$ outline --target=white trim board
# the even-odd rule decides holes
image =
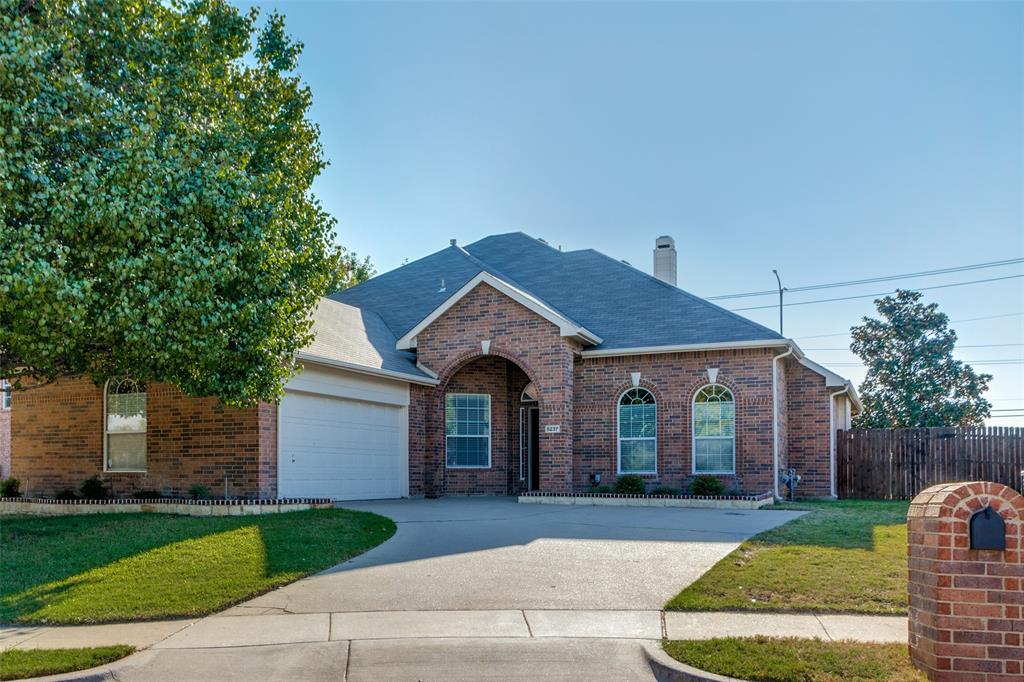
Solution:
[[[574,322],[532,295],[483,270],[442,303],[398,340],[397,345],[398,350],[408,350],[416,347],[416,336],[479,285],[483,283],[490,286],[526,308],[557,326],[562,336],[578,338],[585,343],[596,345],[601,343],[602,339],[583,327]]]
[[[596,349],[589,349],[581,351],[582,357],[606,357],[632,355],[640,355],[683,352],[696,352],[701,351],[758,348],[785,347],[793,342],[783,339],[770,339],[765,340],[669,345],[622,348]]]
[[[432,386],[436,386],[439,382],[437,378],[417,376],[396,371],[370,367],[323,357],[299,351],[296,358],[300,361],[335,368],[344,369],[357,373],[390,378],[412,383]]]

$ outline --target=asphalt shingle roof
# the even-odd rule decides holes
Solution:
[[[490,236],[460,249],[455,245],[331,296],[334,300],[376,312],[396,338],[401,337],[479,272],[486,271],[531,294],[604,340],[595,348],[604,349],[782,339],[778,333],[593,250],[560,251],[520,232]]]
[[[377,313],[328,299],[322,298],[313,313],[313,342],[302,351],[306,354],[336,361],[359,365],[364,367],[402,373],[412,377],[427,378],[426,374],[416,367],[414,354],[396,349],[397,339]]]

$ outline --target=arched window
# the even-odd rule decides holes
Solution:
[[[732,392],[720,385],[713,384],[703,388],[694,396],[693,411],[693,472],[703,474],[731,474],[735,472],[735,402]]]
[[[105,387],[104,398],[105,459],[107,471],[128,471],[145,472],[146,468],[147,397],[144,383],[125,378],[108,380]]]
[[[653,394],[648,390],[641,388],[633,388],[623,393],[618,402],[618,474],[653,474],[657,472],[656,453],[657,448],[656,435],[657,408]]]

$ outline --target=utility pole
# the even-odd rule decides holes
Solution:
[[[784,336],[783,331],[783,299],[784,293],[787,289],[782,286],[780,277],[776,269],[771,270],[775,275],[778,283],[779,303],[779,333]]]

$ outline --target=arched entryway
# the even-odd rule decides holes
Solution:
[[[528,490],[539,489],[543,464],[540,420],[542,412],[542,397],[525,369],[511,359],[494,353],[471,358],[441,379],[437,403],[437,423],[443,424],[439,445],[439,468],[442,472],[443,494],[481,494],[514,495]]]

